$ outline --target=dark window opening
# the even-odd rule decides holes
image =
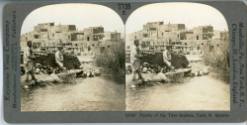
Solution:
[[[197,40],[199,40],[199,36],[197,34],[196,39]]]
[[[49,30],[45,29],[42,29],[39,31],[43,32],[47,32]]]
[[[209,49],[211,52],[214,48],[214,46],[210,46]]]
[[[34,38],[37,39],[41,36],[38,35],[34,35]]]
[[[143,37],[148,37],[148,34],[143,34]]]
[[[169,43],[170,45],[172,41],[170,40],[172,39],[169,39]]]
[[[100,50],[100,52],[103,52],[105,49],[105,47],[101,47]]]

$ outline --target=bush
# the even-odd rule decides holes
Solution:
[[[206,65],[207,65],[213,68],[211,70],[216,74],[215,76],[227,82],[229,81],[230,72],[229,71],[229,50],[228,41],[223,41],[221,42],[223,43],[218,46],[211,47],[209,46],[205,48],[204,52],[203,59]]]
[[[111,75],[116,82],[119,83],[124,84],[125,78],[125,53],[124,46],[125,48],[124,42],[119,41],[119,43],[114,44],[109,48],[106,49],[102,52],[96,55],[96,65],[100,67],[103,67],[106,73],[111,74]]]

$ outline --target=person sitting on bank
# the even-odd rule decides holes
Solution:
[[[138,75],[138,78],[142,81],[140,82],[144,83],[144,79],[141,73],[141,61],[140,59],[141,55],[141,51],[139,46],[139,42],[138,40],[134,40],[134,45],[132,51],[132,55],[131,53],[133,61],[132,62],[133,72],[133,76],[132,81],[138,80],[136,79],[136,75]]]
[[[66,68],[64,66],[64,57],[62,51],[62,46],[59,46],[57,49],[56,53],[55,54],[55,59],[56,63],[60,69],[61,70],[65,70]]]
[[[33,51],[32,45],[32,41],[28,41],[27,44],[28,49],[24,54],[24,59],[25,63],[24,61],[26,72],[26,77],[25,81],[28,82],[32,81],[33,82],[36,84],[37,82],[37,80],[34,74],[34,69],[35,71],[34,64],[34,56],[35,58]],[[31,80],[29,80],[29,78],[31,75]]]
[[[163,56],[163,60],[168,69],[169,70],[170,70],[174,69],[171,63],[171,46],[167,46],[163,51],[162,54]]]

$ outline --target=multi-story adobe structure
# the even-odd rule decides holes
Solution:
[[[132,41],[136,39],[140,41],[142,49],[148,51],[160,51],[164,49],[164,47],[169,45],[175,42],[178,42],[181,38],[180,33],[185,31],[185,25],[183,24],[168,24],[166,25],[162,22],[151,22],[144,25],[142,30],[136,32],[132,34],[131,33],[130,40]]]
[[[191,54],[192,50],[197,50],[197,54],[202,54],[202,51],[200,45],[208,45],[209,43],[216,42],[219,47],[221,45],[218,42],[222,41],[227,38],[227,32],[223,31],[218,31],[214,30],[212,26],[199,26],[189,30],[185,27],[185,24],[165,24],[162,22],[151,22],[144,25],[142,30],[136,32],[130,35],[130,41],[134,41],[135,39],[140,41],[141,47],[143,50],[150,51],[162,51],[167,46],[172,46],[173,50],[176,51],[180,52],[184,52],[187,54]]]
[[[205,47],[211,47],[211,49],[216,48],[214,47],[219,47],[224,44],[228,44],[229,43],[225,43],[228,39],[228,33],[225,31],[220,31],[214,30],[213,26],[207,25],[209,26],[200,26],[189,29],[186,28],[185,24],[165,24],[162,22],[150,22],[145,24],[141,30],[130,34],[129,39],[131,43],[135,40],[139,40],[142,51],[147,52],[145,53],[151,52],[149,53],[162,52],[165,48],[167,46],[171,46],[174,52],[182,53],[188,55],[202,55]],[[130,46],[127,46],[126,50],[128,54],[130,54]],[[131,57],[129,56],[131,55],[126,55],[126,57]],[[125,59],[128,60],[130,59]]]
[[[105,32],[103,27],[101,26],[93,27],[89,27],[82,30],[78,30],[75,25],[55,25],[55,23],[43,23],[36,26],[35,26],[33,31],[26,33],[21,36],[21,49],[24,53],[27,49],[27,44],[26,46],[27,41],[31,41],[33,42],[33,46],[35,50],[41,53],[55,53],[55,50],[56,52],[58,46],[62,46],[65,53],[73,54],[77,56],[85,59],[87,57],[92,58],[99,52],[101,52],[110,47],[114,44],[118,44],[121,40],[122,42],[121,34],[117,32]]]

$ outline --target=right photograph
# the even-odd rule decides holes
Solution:
[[[218,10],[208,5],[197,3],[191,3],[173,2],[171,3],[160,3],[145,5],[135,10],[129,17],[126,23],[126,44],[125,48],[126,62],[126,110],[129,111],[230,111],[230,94],[229,53],[229,35],[227,23],[222,13]]]

